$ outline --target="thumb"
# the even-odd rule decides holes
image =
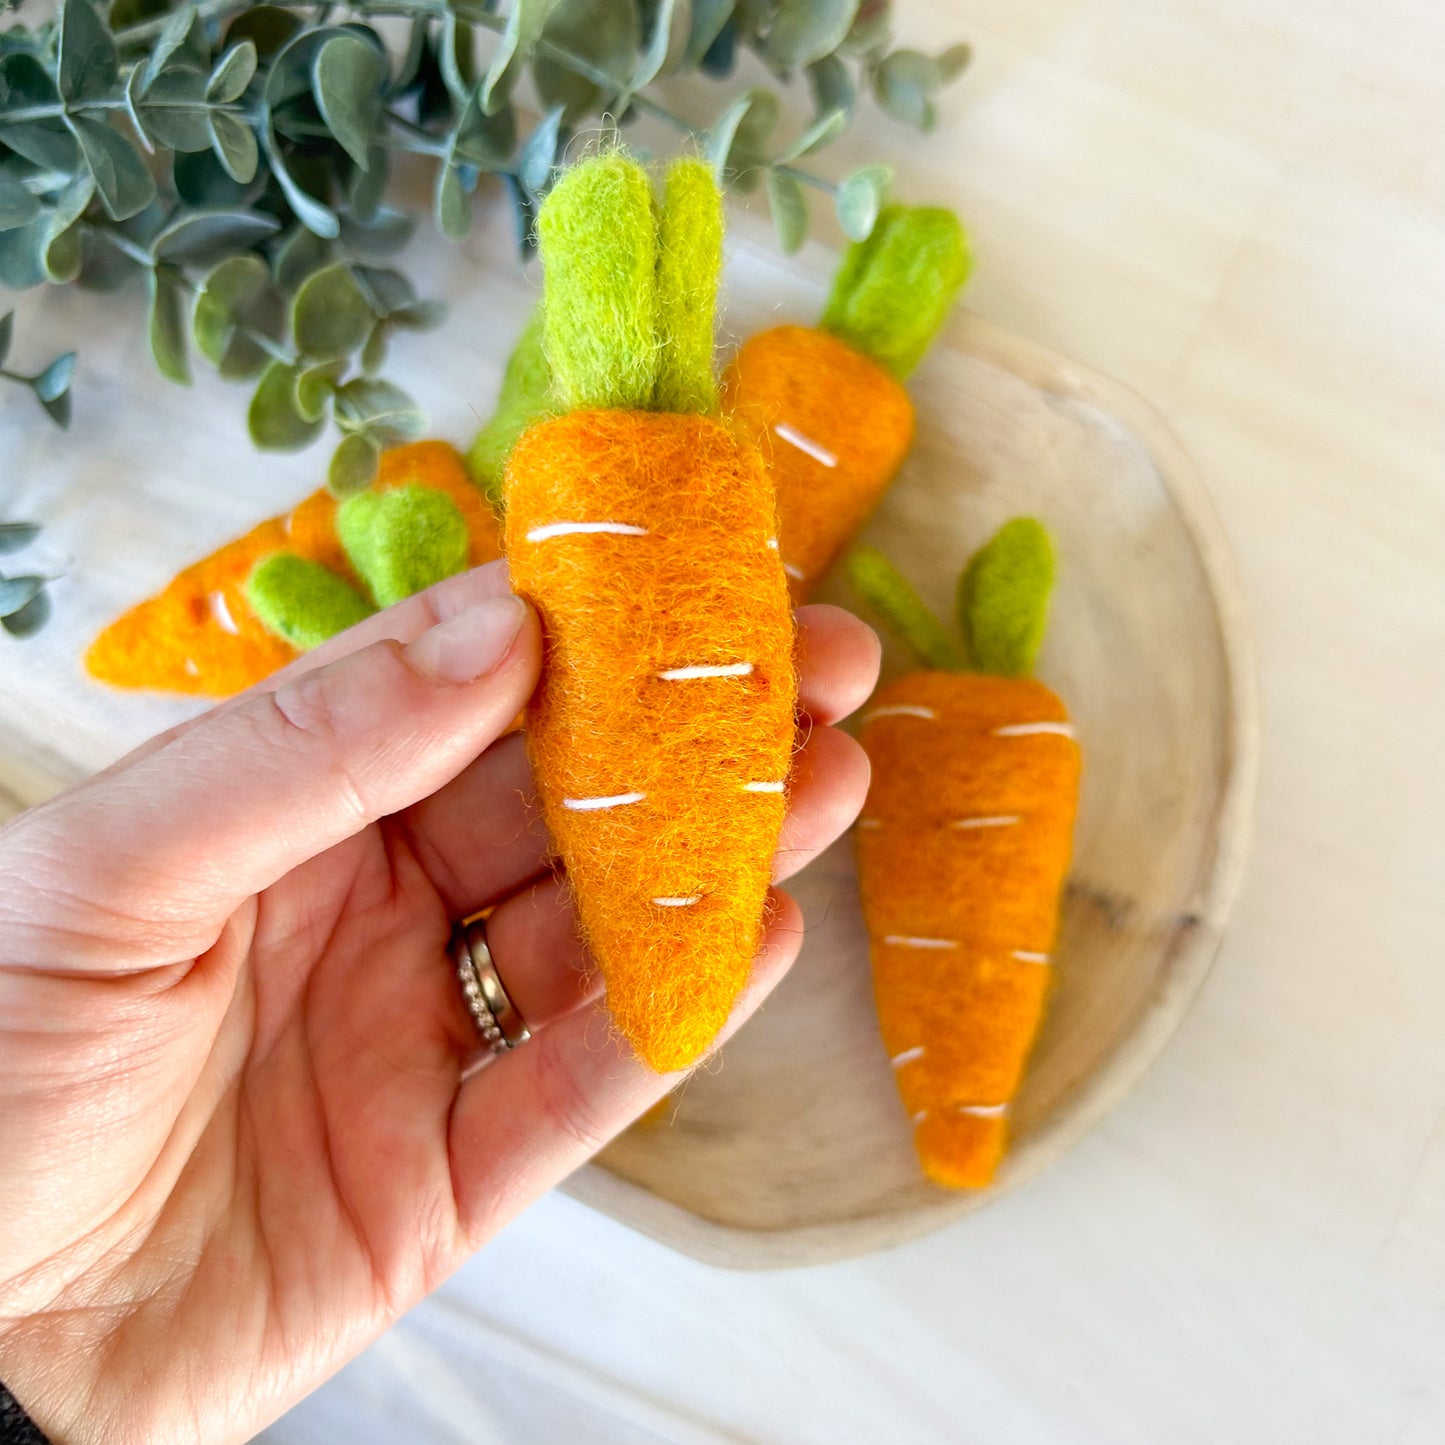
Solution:
[[[142,751],[0,832],[0,912],[22,926],[33,919],[37,895],[68,916],[45,920],[79,942],[92,936],[102,943],[103,955],[77,964],[111,971],[179,960],[210,945],[216,928],[246,899],[321,852],[443,787],[508,728],[537,683],[541,646],[537,617],[522,600],[510,595],[482,601],[403,644],[388,639],[216,710],[151,752]]]

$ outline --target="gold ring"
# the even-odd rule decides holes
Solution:
[[[486,920],[478,917],[458,925],[453,938],[453,959],[468,1008],[484,1041],[494,1054],[504,1053],[527,1041],[531,1035],[521,1015],[507,993],[498,973],[487,940]]]

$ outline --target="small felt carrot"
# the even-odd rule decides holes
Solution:
[[[797,600],[805,597],[890,486],[913,442],[914,406],[902,383],[920,361],[942,325],[972,266],[966,235],[956,217],[945,209],[895,207],[885,209],[869,239],[848,249],[818,329],[789,325],[766,330],[743,344],[724,377],[725,399],[739,422],[768,459],[778,492],[780,552]]]
[[[358,590],[366,581],[353,565],[337,529],[338,501],[323,489],[306,498],[290,515],[271,519],[182,572],[155,596],[136,605],[107,627],[89,648],[84,662],[92,677],[113,685],[220,697],[239,692],[293,660],[301,651],[372,610]],[[459,453],[444,441],[424,441],[391,449],[382,456],[378,477],[366,499],[395,492],[439,494],[464,525],[467,541],[465,562],[475,566],[500,556],[499,522],[469,480]],[[270,591],[279,601],[268,618],[257,612],[248,586],[260,562],[282,552],[290,559],[269,571]],[[421,511],[436,514],[436,505],[422,502]],[[398,504],[386,507],[394,524]],[[386,569],[378,559],[376,577]]]
[[[760,455],[717,417],[711,334],[721,251],[721,199],[708,167],[680,160],[668,171],[660,209],[645,170],[621,154],[585,160],[564,176],[541,207],[538,232],[544,271],[545,344],[560,414],[527,430],[507,462],[505,539],[513,583],[539,609],[546,643],[542,680],[527,710],[526,728],[544,812],[574,892],[582,929],[605,976],[610,1013],[640,1058],[660,1072],[686,1067],[713,1042],[746,980],[759,942],[795,736],[791,606],[777,551],[774,493]]]
[[[1029,674],[1042,636],[1053,565],[1047,533],[1031,518],[1008,523],[973,560],[960,583],[960,615],[976,672],[961,672],[962,652],[890,564],[876,552],[859,548],[850,556],[849,573],[859,592],[915,649],[931,670],[906,675],[879,691],[863,718],[861,739],[874,773],[856,836],[863,909],[869,929],[879,1022],[923,1167],[932,1180],[949,1187],[978,1188],[990,1183],[1005,1148],[1008,1112],[1040,1021],[1050,981],[1060,895],[1068,867],[1081,757],[1061,700]]]

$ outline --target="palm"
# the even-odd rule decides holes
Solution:
[[[44,1157],[45,1170],[0,1194],[0,1377],[61,1402],[51,1420],[81,1439],[80,1419],[99,1417],[98,1439],[242,1439],[338,1366],[458,1265],[489,1234],[573,1168],[669,1088],[610,1037],[563,889],[551,873],[519,737],[486,746],[514,713],[536,673],[536,636],[509,689],[494,683],[482,709],[454,691],[441,702],[463,720],[433,727],[405,672],[369,682],[355,699],[331,683],[301,691],[324,696],[325,727],[301,729],[303,748],[336,747],[337,719],[362,718],[365,746],[329,780],[296,770],[266,738],[249,772],[207,732],[258,741],[254,720],[288,708],[260,702],[224,712],[0,835],[0,910],[14,954],[0,960],[0,1157]],[[803,865],[856,811],[866,775],[849,740],[821,726],[801,754],[779,876]],[[446,954],[452,921],[483,908],[506,987],[536,1035],[524,1048],[473,1071],[478,1042]],[[849,710],[871,684],[872,644],[855,626],[821,613],[805,638],[804,701],[818,723]],[[757,966],[758,993],[775,983],[799,945],[797,919],[783,902]],[[215,765],[216,752],[252,791],[184,780]],[[299,850],[289,833],[324,838],[284,871],[252,856]],[[108,1394],[105,1380],[156,1377],[158,1360],[168,1389]],[[82,1400],[59,1358],[96,1362]],[[247,869],[272,879],[250,893],[226,887]],[[375,625],[423,628],[404,605]],[[398,782],[394,750],[419,759]],[[364,809],[382,820],[356,830],[346,820]],[[278,738],[282,754],[296,739],[294,714]],[[58,899],[51,919],[34,899]]]

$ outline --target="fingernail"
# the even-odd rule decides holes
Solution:
[[[473,682],[492,672],[505,658],[520,630],[526,614],[526,605],[514,595],[484,601],[428,630],[404,649],[404,656],[411,667],[431,681],[453,685]]]

